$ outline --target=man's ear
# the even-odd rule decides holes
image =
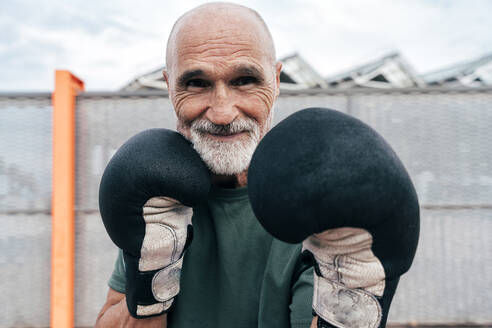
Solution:
[[[169,89],[169,78],[168,73],[166,69],[165,68],[162,72],[163,76],[167,86],[168,91]]]
[[[276,83],[275,98],[277,98],[280,92],[280,76],[282,68],[282,64],[279,60],[276,64],[275,69],[276,79]]]

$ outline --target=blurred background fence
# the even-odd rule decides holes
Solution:
[[[276,104],[275,123],[299,109],[312,106],[330,107],[360,118],[381,133],[392,146],[407,168],[417,189],[421,205],[421,238],[414,265],[402,278],[389,317],[389,324],[435,324],[448,325],[471,324],[492,324],[492,89],[421,89],[381,90],[365,89],[335,92],[324,90],[284,91]],[[50,218],[52,149],[51,94],[0,94],[0,250],[0,327],[49,327],[51,216]],[[175,117],[166,92],[79,93],[76,108],[76,245],[75,286],[75,326],[80,327],[92,326],[106,296],[108,279],[116,257],[116,249],[107,236],[98,213],[97,196],[100,177],[107,162],[118,147],[132,135],[147,128],[158,127],[175,128]]]

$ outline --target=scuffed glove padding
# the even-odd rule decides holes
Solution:
[[[320,326],[346,328],[369,327],[373,328],[385,326],[390,304],[400,276],[408,270],[415,255],[419,233],[419,207],[416,192],[404,167],[392,149],[378,133],[361,121],[338,111],[324,108],[309,108],[294,113],[276,126],[263,138],[253,156],[248,174],[248,190],[253,209],[259,221],[268,232],[278,239],[292,243],[303,242],[304,252],[312,258],[315,268],[313,310],[319,317]]]
[[[133,317],[142,318],[161,314],[170,310],[175,296],[179,293],[179,281],[184,251],[191,241],[192,235],[192,207],[205,199],[210,188],[210,173],[189,142],[176,132],[164,129],[152,129],[140,133],[129,139],[115,154],[107,166],[101,181],[99,193],[99,206],[104,225],[112,241],[123,250],[126,273],[126,299],[129,311]]]

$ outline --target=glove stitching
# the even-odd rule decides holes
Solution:
[[[342,281],[342,274],[339,270],[340,266],[339,260],[340,260],[341,255],[336,255],[333,262],[334,265],[334,269],[337,275],[337,282],[341,283],[343,285],[345,284]]]

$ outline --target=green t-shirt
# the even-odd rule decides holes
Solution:
[[[284,243],[272,237],[263,229],[254,216],[248,199],[247,188],[231,189],[223,189],[213,187],[207,202],[195,208],[192,220],[194,229],[193,241],[185,254],[180,283],[181,289],[174,308],[168,315],[168,325],[172,328],[228,328],[232,327],[257,328],[306,328],[310,326],[312,316],[313,270],[300,260],[301,246]],[[124,263],[120,252],[109,285],[112,289],[124,293],[125,289]]]

